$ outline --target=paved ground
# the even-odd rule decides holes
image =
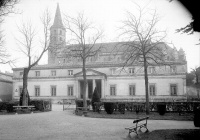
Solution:
[[[74,116],[73,111],[61,111],[62,106],[54,106],[53,111],[49,112],[41,113],[26,114],[12,115],[0,115],[0,140],[67,140],[91,140],[89,139],[96,140],[128,140],[127,136],[128,132],[124,128],[131,125],[132,120],[124,119],[125,120],[119,119],[106,119],[90,118],[78,116]],[[152,120],[148,120],[148,127],[151,132],[152,131],[158,129],[196,129],[192,121],[168,121]],[[136,134],[132,134],[133,137]]]

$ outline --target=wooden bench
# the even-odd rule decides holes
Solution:
[[[17,114],[18,114],[17,111],[27,111],[25,110],[31,111],[32,114],[33,112],[32,113],[33,109],[35,109],[35,106],[13,106],[14,109],[15,107],[16,113]]]
[[[129,136],[131,132],[135,132],[138,136],[138,127],[141,132],[141,128],[146,128],[146,132],[148,132],[149,131],[147,127],[147,120],[150,118],[148,116],[146,117],[132,121],[134,122],[132,123],[137,125],[133,126],[132,126],[124,129],[129,130]]]

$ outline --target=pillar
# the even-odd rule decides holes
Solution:
[[[94,91],[94,90],[96,86],[96,83],[94,78],[93,81],[93,93]]]

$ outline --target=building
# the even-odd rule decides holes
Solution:
[[[66,31],[63,25],[59,7],[58,4],[55,16],[54,22],[50,29],[51,37],[50,44],[52,48],[57,43],[63,44],[55,54],[53,50],[48,51],[48,65],[38,65],[32,68],[29,73],[28,84],[29,96],[34,99],[53,99],[57,100],[64,99],[72,99],[83,98],[82,92],[83,86],[83,80],[81,60],[67,57],[63,50],[67,48],[65,43],[66,35]],[[113,51],[115,46],[121,42],[112,42],[110,43],[102,43],[105,49],[101,50],[99,54],[93,57],[88,58],[86,63],[87,85],[87,98],[91,98],[95,87],[96,86],[102,100],[124,100],[137,101],[140,99],[145,99],[145,92],[144,71],[141,64],[137,63],[127,66],[122,69],[124,60],[123,56],[118,52]],[[149,76],[149,88],[150,100],[161,99],[177,99],[186,97],[186,76],[187,64],[184,52],[181,48],[178,52],[175,48],[167,47],[168,55],[165,62],[169,65],[164,65],[160,66],[156,65],[150,66],[148,70]],[[23,68],[13,68],[14,74],[13,80],[14,84],[13,89],[15,99],[18,99],[22,88],[22,82]],[[161,47],[166,44],[160,43]],[[101,44],[96,44],[97,46]]]
[[[12,76],[13,78],[12,74],[7,72],[5,73],[0,72],[0,101],[8,101],[12,100],[12,96],[13,92],[12,93],[13,89],[13,87]]]

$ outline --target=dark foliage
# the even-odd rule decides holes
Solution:
[[[118,109],[121,114],[125,114],[125,103],[122,103],[118,104]]]
[[[12,101],[8,102],[0,102],[0,111],[5,110],[8,112],[14,112],[14,110],[13,106],[19,105],[17,104],[20,102],[16,101]]]
[[[83,107],[83,100],[75,100],[76,106],[79,107]],[[89,106],[91,102],[89,101],[91,100],[87,100],[87,106]]]
[[[158,113],[161,115],[164,115],[166,112],[166,104],[157,104]]]
[[[108,114],[112,114],[114,112],[115,104],[113,103],[109,103],[111,102],[107,103],[105,101],[104,106],[105,110],[107,113]]]
[[[32,100],[30,101],[30,105],[31,105],[35,106],[35,110],[40,111],[46,111],[51,110],[51,101],[50,100],[46,101],[48,100]]]
[[[195,127],[200,127],[200,108],[198,108],[194,110],[194,123]]]
[[[99,110],[97,106],[98,105],[94,103],[96,102],[100,102],[100,97],[96,87],[95,88],[92,98],[91,102],[93,111],[98,111]]]

